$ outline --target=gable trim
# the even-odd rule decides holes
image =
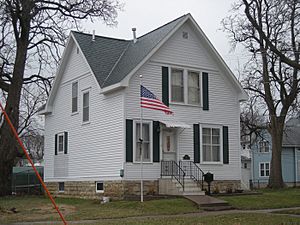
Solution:
[[[52,113],[53,107],[53,102],[54,100],[62,78],[64,70],[70,57],[66,57],[71,53],[71,51],[74,46],[78,48],[79,49],[79,53],[81,54],[84,61],[88,67],[91,74],[96,83],[96,84],[99,88],[100,91],[102,89],[101,88],[92,70],[83,53],[72,32],[70,32],[69,38],[67,42],[66,47],[64,51],[62,56],[62,60],[57,70],[54,81],[53,86],[51,89],[46,105],[44,110],[40,112],[41,116],[43,114],[47,114]]]
[[[102,93],[113,91],[117,87],[128,87],[131,77],[148,61],[175,32],[185,23],[189,20],[196,29],[196,31],[204,41],[204,45],[208,45],[208,49],[212,56],[216,60],[220,67],[220,68],[225,74],[238,92],[238,101],[244,101],[248,99],[248,95],[242,87],[230,69],[209,40],[202,30],[190,14],[187,14],[184,19],[175,26],[172,31],[169,32],[151,51],[130,73],[125,76],[123,80],[116,84],[103,88]]]

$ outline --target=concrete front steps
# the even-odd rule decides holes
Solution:
[[[180,183],[175,179],[169,178],[162,178],[160,179],[159,180],[159,194],[164,195],[188,195],[190,196],[205,195],[205,192],[201,190],[201,189],[193,180],[185,178],[184,183],[184,190]]]
[[[206,195],[199,196],[191,195],[185,195],[184,197],[192,201],[196,204],[197,204],[200,209],[207,211],[217,211],[230,210],[234,209],[233,207],[228,204],[228,202]]]

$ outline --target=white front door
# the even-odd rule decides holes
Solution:
[[[163,140],[162,142],[163,146],[163,160],[166,161],[176,161],[176,154],[177,152],[176,147],[175,136],[176,133],[174,129],[165,129],[167,130],[163,130],[163,136],[162,134]]]

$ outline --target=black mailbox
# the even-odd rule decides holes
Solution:
[[[208,172],[205,174],[204,175],[204,181],[208,183],[209,185],[214,179],[214,175],[212,173]]]
[[[212,173],[208,172],[202,176],[204,176],[204,181],[207,182],[208,186],[208,195],[211,195],[211,190],[210,192],[211,187],[211,183],[214,179],[214,177]]]

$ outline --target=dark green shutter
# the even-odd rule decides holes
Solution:
[[[131,120],[127,119],[126,122],[126,162],[133,162],[133,120]]]
[[[64,154],[67,154],[68,152],[68,132],[64,132]]]
[[[55,134],[55,154],[56,156],[58,152],[57,148],[58,136],[59,135]]]
[[[153,162],[160,162],[160,153],[159,148],[160,150],[160,125],[159,121],[153,121]]]
[[[194,148],[194,162],[196,163],[200,163],[200,137],[199,128],[199,124],[193,124],[193,132]]]
[[[168,67],[162,67],[162,102],[167,106],[169,106],[169,72]]]
[[[203,94],[203,110],[209,110],[209,90],[208,86],[209,88],[208,77],[208,73],[203,72],[202,75],[202,84],[203,88],[202,86]]]
[[[223,126],[223,163],[225,164],[229,164],[229,148],[228,133],[228,126]]]

